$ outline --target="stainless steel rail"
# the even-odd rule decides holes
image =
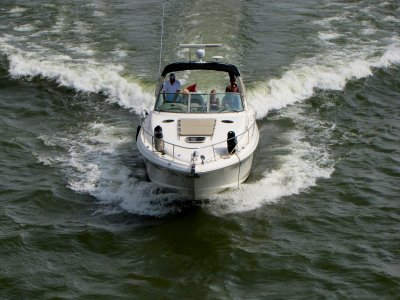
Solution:
[[[175,155],[176,153],[176,149],[199,150],[209,148],[211,148],[213,153],[214,161],[217,159],[216,146],[225,143],[231,139],[226,139],[226,140],[209,145],[200,147],[187,147],[168,142],[164,140],[164,150],[163,155],[167,154],[168,155],[172,156],[173,159],[176,159]],[[254,136],[256,122],[254,117],[254,121],[250,127],[249,127],[243,132],[235,136],[238,140],[239,145],[239,139],[245,138],[247,133],[247,143],[250,143],[250,138]],[[155,138],[153,134],[145,130],[142,125],[141,130],[144,142],[151,140],[152,151],[156,151],[154,147],[155,142]],[[169,151],[166,151],[165,145],[168,145]],[[146,138],[147,135],[147,140]]]

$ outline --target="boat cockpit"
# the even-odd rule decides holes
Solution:
[[[155,105],[155,111],[178,113],[215,113],[236,112],[240,112],[244,110],[244,103],[241,94],[232,92],[203,94],[205,93],[166,93],[160,92]]]

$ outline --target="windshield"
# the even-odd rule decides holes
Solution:
[[[194,93],[160,93],[155,106],[155,110],[160,111],[167,112],[190,113],[213,113],[236,112],[243,111],[243,103],[240,93],[227,92],[225,93],[214,93],[210,94]]]

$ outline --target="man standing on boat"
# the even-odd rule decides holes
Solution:
[[[170,73],[169,77],[170,79],[164,83],[163,90],[164,96],[165,101],[170,102],[175,102],[179,92],[180,92],[181,86],[181,84],[179,80],[176,80],[175,75],[174,73]]]

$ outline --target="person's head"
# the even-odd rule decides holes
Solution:
[[[237,92],[238,90],[238,88],[236,82],[231,82],[231,91],[233,92]]]
[[[216,97],[216,91],[214,88],[212,91],[211,89],[210,96],[210,101],[211,103],[215,103],[217,102]]]
[[[169,78],[170,78],[170,82],[174,82],[175,80],[175,74],[174,73],[170,73]]]

